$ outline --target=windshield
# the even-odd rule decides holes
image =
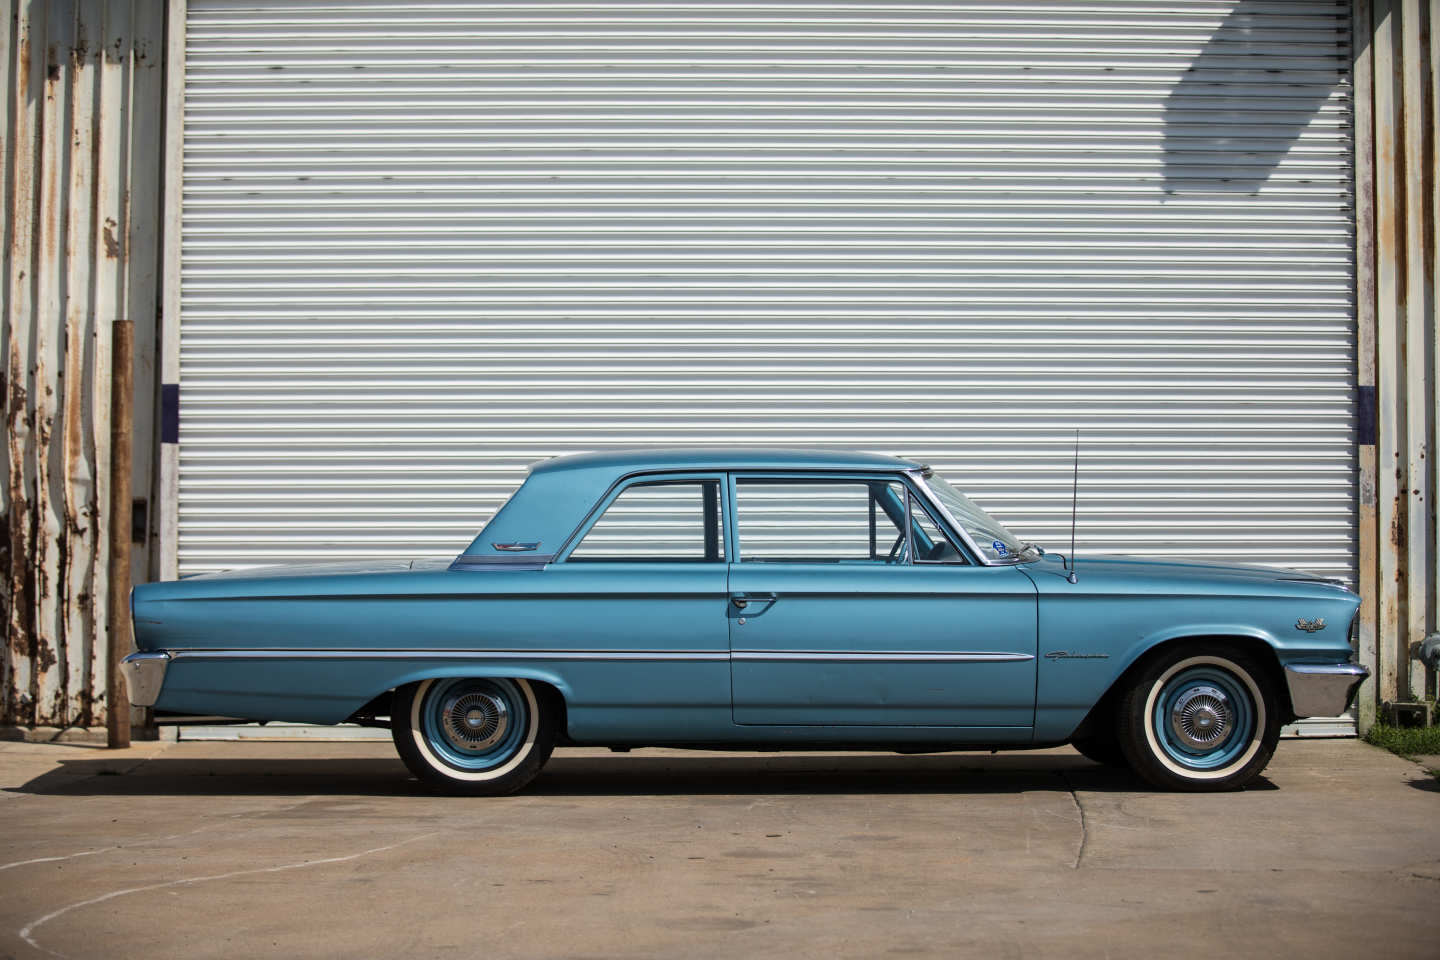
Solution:
[[[1034,558],[1034,548],[1020,541],[1001,524],[963,494],[938,475],[931,474],[924,481],[935,498],[955,522],[960,525],[980,551],[987,562],[1017,562]]]

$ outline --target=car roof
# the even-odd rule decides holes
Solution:
[[[500,563],[542,563],[561,549],[589,513],[621,479],[639,474],[738,471],[824,471],[867,473],[920,469],[920,464],[899,457],[843,451],[745,446],[697,448],[677,447],[626,449],[558,457],[535,464],[524,484],[491,519],[457,562]],[[523,544],[523,551],[509,552]]]
[[[759,469],[888,470],[921,468],[920,463],[896,456],[850,451],[754,446],[728,447],[665,447],[624,449],[560,456],[536,464],[530,469],[534,474],[573,470],[612,469],[621,474],[647,470],[738,470]]]

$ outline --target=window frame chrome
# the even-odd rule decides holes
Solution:
[[[907,550],[911,551],[910,565],[953,566],[973,566],[982,565],[982,555],[971,544],[959,539],[964,545],[963,549],[957,546],[957,536],[946,527],[952,519],[943,513],[937,514],[934,510],[937,504],[924,502],[916,489],[907,485],[906,533],[907,537]],[[915,521],[911,501],[915,501],[920,510],[932,523],[940,535],[951,541],[949,545],[956,548],[959,555],[957,559],[943,559],[931,560],[920,558],[913,547]]]
[[[643,485],[679,485],[689,483],[716,483],[720,526],[719,544],[723,555],[715,564],[729,563],[730,547],[726,533],[729,524],[726,499],[727,475],[724,471],[656,471],[632,473],[620,478],[598,499],[550,560],[554,564],[570,562],[570,557],[613,503],[631,487]],[[593,560],[573,561],[578,564],[663,562],[691,566],[713,562],[704,560],[633,561],[618,557]]]
[[[925,506],[949,528],[947,532],[957,536],[980,566],[991,567],[1016,566],[1027,561],[1017,554],[1012,560],[1001,561],[991,559],[980,549],[963,526],[955,519],[938,499],[925,481],[928,468],[915,468],[904,472],[906,476],[919,494]]]
[[[905,470],[896,467],[872,470],[841,470],[833,471],[806,469],[749,469],[729,471],[728,491],[731,499],[730,517],[730,530],[734,537],[733,562],[759,564],[788,564],[810,562],[805,560],[787,560],[745,559],[740,544],[738,488],[744,482],[771,482],[785,484],[826,483],[871,484],[878,478],[898,486],[902,492],[909,494]],[[902,496],[905,513],[905,558],[904,562],[884,565],[893,567],[913,565],[911,561],[912,544],[909,528],[909,496]]]

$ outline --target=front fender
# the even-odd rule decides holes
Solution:
[[[1272,634],[1251,624],[1222,620],[1169,624],[1128,639],[1103,642],[1097,637],[1090,644],[1080,643],[1064,645],[1042,641],[1040,660],[1037,670],[1037,699],[1035,741],[1039,743],[1067,741],[1095,706],[1133,665],[1158,647],[1175,641],[1205,638],[1223,638],[1262,643],[1273,652],[1277,642]]]

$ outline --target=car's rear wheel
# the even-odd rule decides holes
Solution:
[[[1214,791],[1241,788],[1258,776],[1271,759],[1280,734],[1280,713],[1271,682],[1262,666],[1246,653],[1224,644],[1176,647],[1153,658],[1140,669],[1118,703],[1118,744],[1133,768],[1143,779],[1163,788],[1191,791]]]
[[[521,679],[471,678],[439,678],[408,685],[396,691],[391,718],[392,738],[407,767],[422,780],[451,792],[475,795],[500,795],[515,792],[533,780],[549,757],[556,738],[556,713],[534,683]]]

